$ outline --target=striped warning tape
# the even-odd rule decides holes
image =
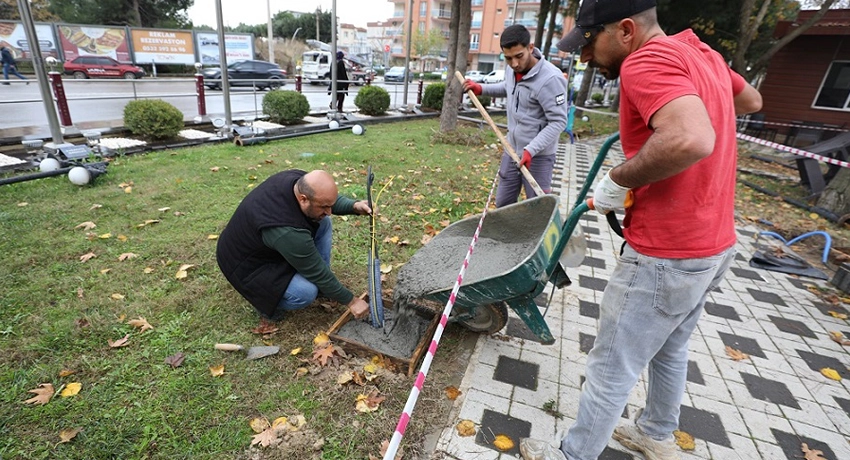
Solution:
[[[742,118],[737,118],[737,123],[748,123],[756,125],[765,125],[789,127],[805,128],[813,130],[828,131],[846,132],[850,130],[838,127],[826,126],[808,125],[796,123],[792,123],[772,122]]]
[[[792,147],[787,146],[740,133],[737,133],[737,138],[787,152],[797,155],[814,159],[823,162],[837,165],[843,167],[850,167],[850,163],[832,158],[827,156],[820,155]]]
[[[385,454],[382,460],[393,460],[398,449],[425,381],[427,374],[436,351],[443,331],[447,323],[455,302],[457,294],[462,283],[465,272],[468,266],[494,193],[498,174],[494,178],[492,186],[477,227],[470,244],[465,258],[463,262],[454,286],[443,312],[427,352],[403,410],[396,428]]]

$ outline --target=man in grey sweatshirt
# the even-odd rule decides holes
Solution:
[[[566,81],[561,70],[543,58],[541,52],[530,43],[532,37],[523,25],[511,25],[504,30],[499,41],[508,67],[505,71],[505,79],[501,82],[490,84],[479,84],[467,79],[464,84],[464,91],[471,90],[474,94],[506,98],[508,125],[507,139],[520,159],[519,164],[515,163],[507,153],[503,153],[499,173],[499,181],[495,206],[500,207],[517,202],[521,186],[525,187],[526,197],[535,197],[535,193],[520,173],[519,166],[526,167],[545,193],[550,192],[552,175],[558,141],[567,124],[568,111]]]

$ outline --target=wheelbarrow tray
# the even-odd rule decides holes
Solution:
[[[479,306],[537,294],[542,291],[548,279],[546,270],[562,232],[557,198],[552,195],[543,195],[488,212],[454,305],[468,310]],[[410,301],[420,298],[444,303],[448,300],[480,219],[480,215],[470,217],[449,225],[415,254],[399,271],[396,294],[403,285],[406,293],[411,293]]]

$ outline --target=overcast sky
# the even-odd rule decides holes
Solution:
[[[267,23],[268,15],[267,2],[270,2],[272,16],[281,11],[289,10],[303,12],[313,12],[318,6],[324,11],[331,10],[332,0],[221,0],[223,13],[223,21],[226,26],[237,26],[240,22],[251,25]],[[349,23],[359,27],[366,27],[367,22],[384,21],[392,15],[394,4],[386,0],[337,0],[337,13],[340,22]],[[195,0],[193,6],[188,9],[188,16],[195,25],[216,26],[215,0]]]

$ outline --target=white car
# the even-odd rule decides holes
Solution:
[[[475,70],[471,70],[466,73],[465,78],[477,83],[479,83],[483,82],[486,75],[482,72]]]
[[[505,70],[495,70],[485,76],[483,80],[484,83],[497,83],[503,81],[505,76]]]

